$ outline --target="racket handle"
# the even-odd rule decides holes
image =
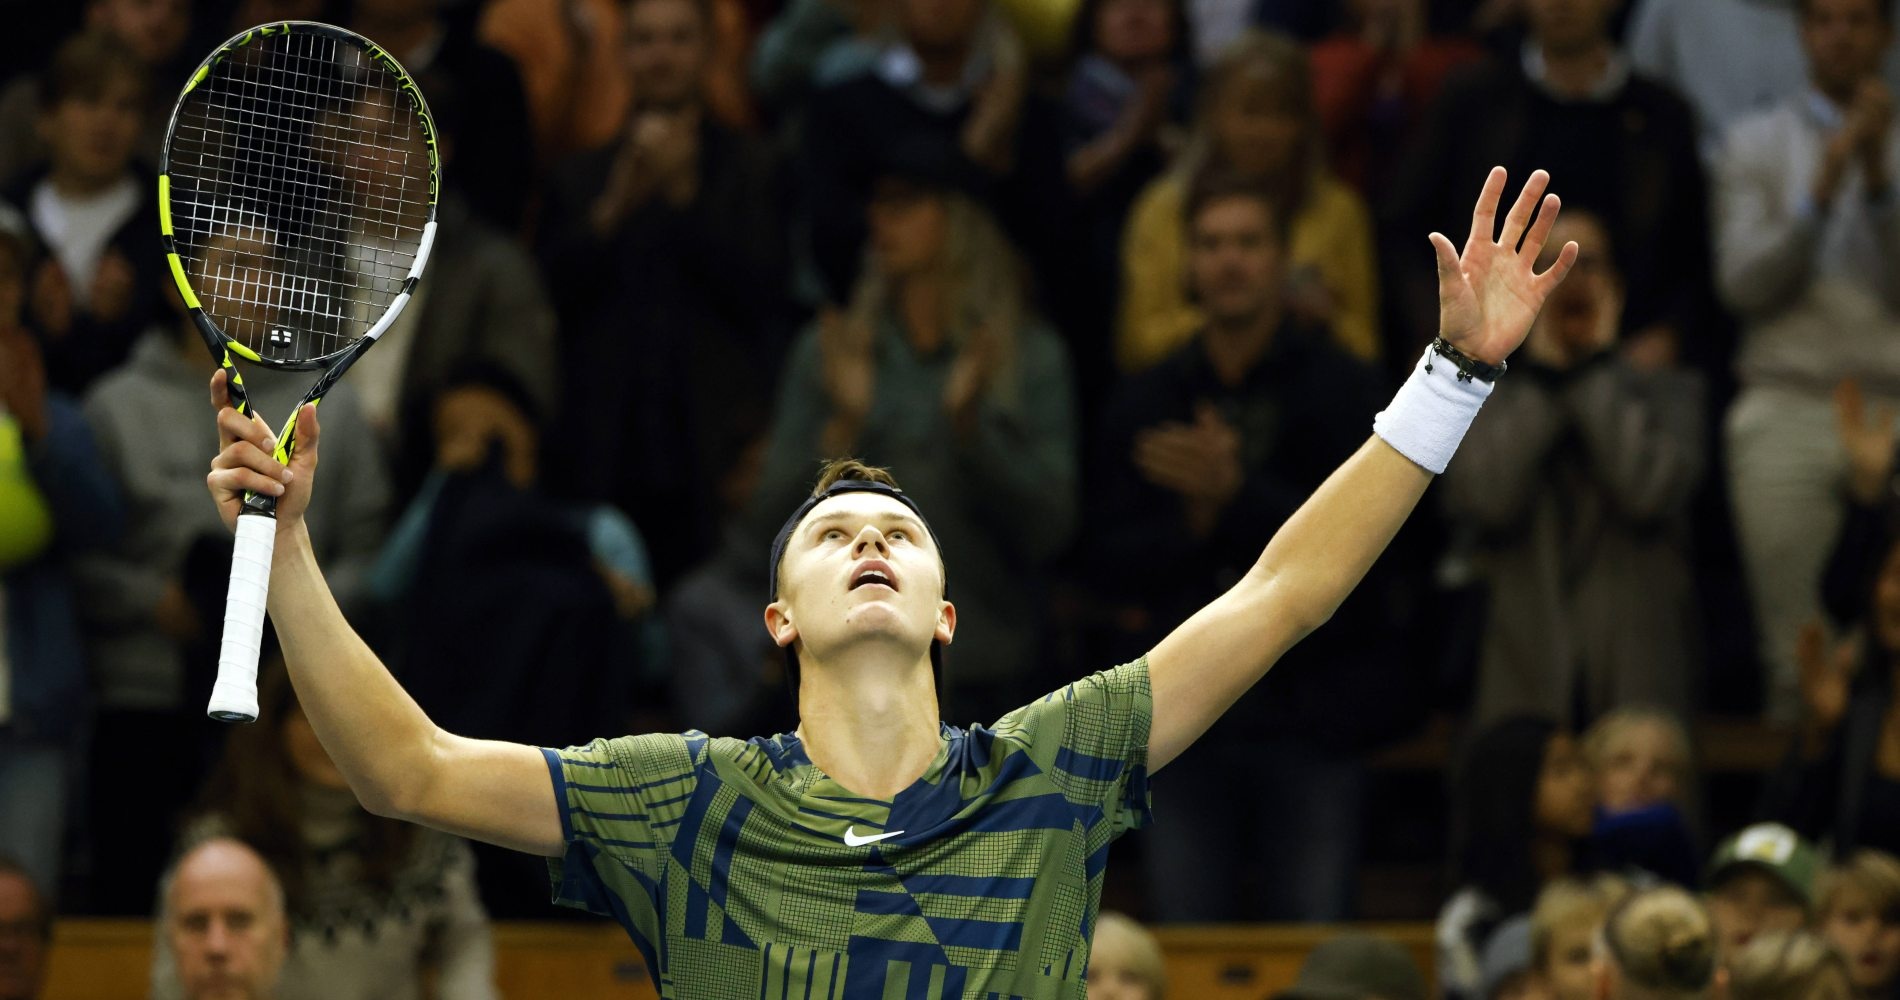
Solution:
[[[238,518],[218,670],[208,709],[210,719],[226,722],[253,722],[258,714],[257,677],[275,534],[276,518],[260,514],[242,513]]]

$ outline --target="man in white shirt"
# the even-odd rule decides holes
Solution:
[[[1742,389],[1726,418],[1731,494],[1769,679],[1769,717],[1789,721],[1798,708],[1793,645],[1801,624],[1817,613],[1819,576],[1841,521],[1845,456],[1837,440],[1833,395],[1844,379],[1855,378],[1876,402],[1900,401],[1900,211],[1893,188],[1893,152],[1900,139],[1893,120],[1891,92],[1877,73],[1892,38],[1892,13],[1885,0],[1802,0],[1800,37],[1810,65],[1811,88],[1767,112],[1740,121],[1729,131],[1717,167],[1716,246],[1718,289],[1745,327],[1736,365]]]

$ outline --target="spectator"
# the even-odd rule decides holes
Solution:
[[[894,5],[886,0],[789,0],[760,34],[749,72],[751,89],[766,111],[780,120],[781,130],[794,139],[800,134],[798,124],[813,93],[873,70],[885,34],[890,31]]]
[[[810,102],[799,153],[804,223],[810,226],[810,250],[828,303],[841,304],[853,295],[866,238],[866,212],[876,180],[912,162],[934,164],[993,213],[1024,251],[1056,325],[1075,337],[1094,333],[1064,321],[1078,298],[1089,293],[1074,278],[1073,212],[1067,192],[1059,113],[1053,104],[1031,90],[1020,44],[987,0],[892,0],[896,34],[882,46],[871,69],[816,91]]]
[[[1847,961],[1823,938],[1807,931],[1787,931],[1763,935],[1729,961],[1729,1000],[1848,1000],[1856,995]]]
[[[1328,159],[1341,178],[1370,200],[1388,188],[1395,163],[1452,71],[1481,57],[1484,50],[1468,38],[1432,32],[1431,0],[1354,0],[1346,5],[1350,19],[1335,33],[1311,46],[1311,56],[1315,101],[1327,141]]]
[[[68,794],[76,770],[70,764],[89,711],[77,599],[70,575],[72,560],[81,552],[111,543],[122,523],[123,512],[76,401],[48,387],[38,347],[19,323],[26,272],[26,246],[13,231],[0,227],[0,803],[0,855],[12,855],[38,886],[58,886]]]
[[[1324,328],[1299,316],[1283,299],[1287,246],[1279,206],[1259,183],[1215,176],[1202,179],[1187,198],[1187,276],[1206,326],[1162,361],[1128,381],[1107,413],[1092,553],[1100,598],[1127,610],[1113,615],[1107,660],[1136,657],[1249,569],[1268,539],[1330,472],[1362,443],[1381,390],[1374,371],[1332,343]],[[1390,663],[1381,627],[1357,628],[1377,606],[1382,579],[1341,608],[1336,626],[1315,634],[1169,769],[1178,819],[1144,833],[1151,899],[1162,920],[1343,920],[1349,916],[1365,773],[1358,755],[1375,714],[1367,674]],[[1248,830],[1249,834],[1208,842],[1201,830]],[[1243,775],[1231,769],[1237,753],[1253,762]],[[1340,724],[1349,704],[1362,711],[1352,724]],[[1300,824],[1279,824],[1272,818],[1298,812]]]
[[[53,936],[53,908],[47,896],[38,888],[28,870],[10,859],[0,856],[0,1000],[38,1000],[45,976],[46,958]]]
[[[719,123],[707,112],[702,81],[709,50],[708,10],[699,0],[637,0],[629,5],[629,62],[638,99],[615,146],[577,156],[556,170],[544,208],[542,259],[565,332],[563,384],[571,398],[590,401],[588,410],[572,409],[571,423],[553,429],[563,449],[549,466],[593,470],[563,490],[613,502],[639,523],[672,526],[653,537],[656,575],[663,588],[705,555],[704,541],[716,534],[716,512],[703,501],[703,484],[714,480],[747,438],[763,425],[786,326],[787,249],[780,167],[763,143]]]
[[[1813,847],[1792,830],[1779,824],[1765,823],[1748,827],[1720,844],[1709,866],[1706,888],[1707,902],[1724,954],[1735,956],[1759,934],[1799,930],[1809,923],[1814,880],[1821,861]]]
[[[17,182],[3,198],[24,208],[35,239],[47,251],[32,277],[28,293],[29,317],[44,344],[50,385],[75,394],[125,360],[138,334],[157,316],[162,265],[151,179],[131,165],[147,81],[132,48],[108,33],[94,31],[61,44],[41,81],[39,129],[50,153],[46,168]]]
[[[1532,972],[1529,916],[1521,914],[1504,922],[1489,937],[1483,947],[1480,964],[1482,988],[1479,995],[1485,1000],[1550,1000],[1550,993]]]
[[[1900,981],[1900,861],[1883,852],[1862,850],[1824,872],[1817,887],[1817,925],[1824,936],[1846,960],[1856,1000],[1891,1000]]]
[[[1621,878],[1602,876],[1590,880],[1564,879],[1551,883],[1540,893],[1530,917],[1529,963],[1544,1000],[1597,1000],[1595,992],[1596,944],[1613,909],[1631,890]]]
[[[282,885],[263,858],[249,846],[231,838],[215,838],[194,846],[180,858],[159,884],[160,908],[154,967],[153,996],[177,996],[185,1000],[275,1000],[286,955],[289,933]]]
[[[1596,965],[1596,996],[1605,1000],[1702,1000],[1712,995],[1717,961],[1717,941],[1708,912],[1688,893],[1675,886],[1641,891],[1620,904],[1609,917],[1603,932],[1604,956]]]
[[[1459,888],[1440,911],[1435,937],[1439,954],[1438,979],[1447,998],[1475,998],[1481,989],[1479,955],[1484,941],[1505,917],[1530,910],[1542,886],[1585,867],[1584,846],[1591,830],[1592,782],[1587,766],[1570,736],[1546,719],[1518,716],[1494,723],[1473,739],[1452,792],[1454,867]]]
[[[1628,23],[1627,36],[1630,57],[1636,69],[1661,81],[1686,97],[1696,113],[1699,140],[1705,160],[1713,161],[1721,148],[1723,135],[1737,122],[1804,93],[1810,82],[1800,42],[1800,4],[1748,0],[1636,0]],[[1881,75],[1890,87],[1900,88],[1900,51],[1887,55]]]
[[[1615,0],[1525,0],[1531,34],[1520,56],[1495,56],[1450,78],[1394,179],[1385,212],[1404,240],[1394,241],[1387,273],[1408,328],[1391,332],[1394,356],[1413,356],[1436,325],[1436,278],[1430,256],[1414,244],[1416,231],[1465,232],[1466,224],[1448,208],[1466,197],[1468,180],[1501,163],[1519,178],[1544,165],[1561,164],[1564,208],[1588,210],[1600,219],[1620,257],[1626,307],[1618,332],[1624,351],[1646,369],[1664,367],[1680,357],[1716,368],[1709,339],[1709,257],[1706,183],[1695,147],[1693,115],[1681,99],[1662,85],[1632,71],[1608,32]]]
[[[1113,325],[1120,284],[1120,244],[1134,200],[1163,169],[1179,145],[1190,92],[1190,61],[1182,0],[1086,0],[1077,16],[1072,46],[1074,53],[1064,86],[1062,108],[1068,175],[1081,217],[1077,249],[1085,258],[1085,287],[1091,290],[1076,318],[1084,331],[1106,331]],[[1113,382],[1113,361],[1107,352],[1096,349],[1075,352],[1087,413],[1096,413],[1101,391]]]
[[[1327,327],[1336,343],[1364,361],[1381,354],[1376,326],[1377,292],[1370,217],[1361,199],[1323,167],[1323,137],[1316,115],[1306,57],[1296,42],[1279,34],[1249,33],[1229,47],[1208,71],[1188,146],[1174,169],[1150,185],[1135,203],[1122,247],[1123,289],[1115,356],[1124,373],[1144,370],[1175,351],[1205,320],[1188,298],[1184,283],[1187,233],[1183,204],[1195,179],[1205,173],[1234,173],[1264,185],[1285,213],[1288,261],[1285,298],[1292,312]]]
[[[375,41],[397,58],[412,76],[447,78],[460,93],[464,106],[480,110],[459,139],[461,174],[457,181],[477,215],[504,233],[518,233],[523,227],[529,194],[534,186],[534,134],[519,69],[511,58],[478,40],[472,18],[450,17],[443,12],[448,0],[351,0],[347,27]]]
[[[200,813],[183,834],[187,845],[233,838],[253,847],[280,877],[290,937],[276,1000],[348,1000],[352,998],[480,1000],[497,997],[488,922],[475,889],[474,860],[466,841],[364,811],[305,720],[282,664],[267,661],[259,677],[259,717],[254,725],[234,730],[200,800]],[[168,955],[160,949],[154,979],[165,983]],[[185,1000],[180,992],[154,989],[153,1000]]]
[[[1598,782],[1596,821],[1593,837],[1604,867],[1632,869],[1681,886],[1699,885],[1699,856],[1690,831],[1690,817],[1695,815],[1694,781],[1688,734],[1671,712],[1643,706],[1624,706],[1602,716],[1585,735],[1582,746]]]
[[[142,760],[145,776],[136,783],[91,781],[88,828],[100,832],[168,824],[189,798],[200,764],[204,698],[208,696],[229,575],[230,534],[203,509],[203,477],[196,468],[204,442],[190,434],[154,433],[204,402],[208,364],[202,340],[174,294],[175,319],[145,333],[125,367],[98,381],[83,403],[105,463],[128,507],[127,529],[117,544],[78,560],[74,576],[89,598],[81,607],[100,713],[91,740],[95,774],[121,758]],[[359,608],[361,579],[382,540],[389,491],[382,456],[346,379],[323,397],[325,481],[338,483],[338,493],[312,517],[311,530],[327,570],[343,582],[339,595],[346,608]],[[104,838],[93,855],[94,905],[97,912],[122,915],[148,909],[150,887],[165,859],[163,837]],[[285,419],[310,383],[307,375],[253,369],[244,378],[258,412]]]
[[[1086,976],[1088,996],[1101,1000],[1164,1000],[1166,993],[1165,967],[1161,946],[1152,933],[1128,916],[1113,910],[1098,915]]]
[[[157,165],[175,94],[170,84],[181,83],[199,55],[186,47],[193,19],[192,0],[85,0],[83,20],[86,30],[108,34],[127,48],[127,54],[147,79],[164,84],[143,89],[134,112],[138,122],[132,148],[143,170]],[[0,187],[10,187],[43,165],[50,150],[39,123],[42,84],[36,73],[25,73],[0,88]],[[246,28],[267,19],[245,21]]]
[[[1077,446],[1068,360],[1061,343],[1030,311],[1021,290],[1017,260],[1000,230],[981,207],[920,165],[916,174],[887,176],[875,185],[867,265],[847,311],[826,314],[795,342],[783,380],[755,510],[759,536],[775,530],[780,512],[800,502],[813,465],[827,456],[850,454],[890,468],[933,513],[933,528],[943,543],[963,620],[945,687],[945,718],[989,717],[1049,680],[1037,672],[1041,639],[1040,574],[1073,532],[1076,516]]]
[[[1768,714],[1775,721],[1792,724],[1799,707],[1796,644],[1802,624],[1813,616],[1828,547],[1843,522],[1838,493],[1848,466],[1844,452],[1831,444],[1835,418],[1829,396],[1842,378],[1854,376],[1877,402],[1900,400],[1900,225],[1893,211],[1889,159],[1900,138],[1891,119],[1891,97],[1874,73],[1892,38],[1889,6],[1881,0],[1817,0],[1802,4],[1802,42],[1809,60],[1813,89],[1735,125],[1728,134],[1718,173],[1717,237],[1720,290],[1745,327],[1737,365],[1742,389],[1725,418],[1729,486],[1768,679]]]
[[[1476,554],[1489,584],[1490,604],[1481,642],[1476,711],[1480,720],[1527,712],[1565,720],[1578,710],[1590,717],[1626,703],[1652,703],[1682,715],[1690,711],[1698,641],[1688,538],[1688,508],[1704,467],[1702,385],[1697,375],[1677,370],[1647,371],[1616,352],[1623,323],[1623,287],[1603,225],[1587,213],[1570,210],[1558,221],[1552,240],[1575,240],[1583,249],[1571,276],[1548,300],[1520,354],[1520,376],[1499,384],[1443,478],[1443,501],[1450,521],[1475,529]]]
[[[1348,933],[1330,939],[1316,946],[1303,964],[1293,988],[1274,995],[1273,1000],[1425,1000],[1428,994],[1424,977],[1404,947],[1388,939],[1368,934]]]

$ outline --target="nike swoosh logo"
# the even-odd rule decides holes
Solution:
[[[848,827],[843,837],[846,846],[857,847],[864,846],[900,835],[906,831],[900,830],[874,835],[861,837],[855,834],[854,827]]]

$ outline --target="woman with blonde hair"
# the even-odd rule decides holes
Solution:
[[[1687,892],[1672,886],[1641,891],[1623,900],[1606,920],[1595,968],[1595,1000],[1701,1000],[1710,996],[1716,972],[1716,938],[1710,918],[1701,904]]]
[[[1375,361],[1381,352],[1376,323],[1378,296],[1371,216],[1363,200],[1323,166],[1323,143],[1305,51],[1296,41],[1276,33],[1250,32],[1233,42],[1207,72],[1188,145],[1172,169],[1154,182],[1136,200],[1122,244],[1123,289],[1115,352],[1118,365],[1127,374],[1146,369],[1182,346],[1205,322],[1185,289],[1187,193],[1205,172],[1232,174],[1270,189],[1287,231],[1288,277],[1284,300],[1294,315],[1326,324],[1338,344],[1361,360]]]
[[[1163,1000],[1166,985],[1163,953],[1158,941],[1148,929],[1128,916],[1114,911],[1104,911],[1098,917],[1086,974],[1087,993],[1090,1000]]]
[[[1764,933],[1728,961],[1729,1000],[1853,1000],[1855,993],[1847,963],[1826,939],[1807,931]]]

